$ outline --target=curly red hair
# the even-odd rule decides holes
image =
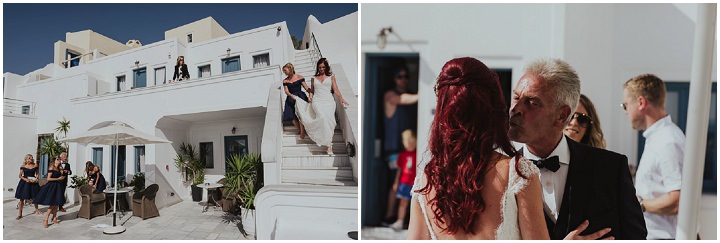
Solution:
[[[438,223],[447,225],[441,229],[452,235],[462,230],[470,234],[474,233],[475,218],[486,208],[481,193],[484,187],[483,180],[486,173],[499,157],[495,154],[498,149],[511,157],[517,154],[508,137],[508,113],[501,89],[498,75],[477,59],[467,57],[450,60],[444,65],[438,78],[436,88],[437,100],[436,113],[431,127],[428,149],[432,157],[424,169],[428,184],[416,192],[427,195],[431,191],[435,191],[435,197],[428,201]]]

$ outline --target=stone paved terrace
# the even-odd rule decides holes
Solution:
[[[361,234],[361,240],[405,240],[407,236],[407,230],[396,231],[390,228],[386,227],[368,227],[364,226],[366,227],[362,227]]]
[[[121,219],[118,215],[118,224],[125,226],[127,230],[123,233],[115,235],[103,235],[103,228],[93,227],[101,224],[112,225],[112,214],[94,217],[90,220],[83,218],[76,218],[80,205],[65,205],[67,212],[58,212],[59,225],[50,224],[49,228],[43,228],[42,223],[44,216],[33,214],[34,209],[33,205],[26,205],[23,211],[23,218],[16,220],[17,212],[16,206],[19,200],[5,196],[3,202],[3,240],[166,240],[238,240],[255,239],[255,232],[254,215],[239,218],[245,220],[244,230],[249,235],[245,236],[241,233],[242,225],[234,217],[230,217],[219,209],[215,210],[211,207],[206,213],[202,212],[204,202],[200,203],[186,200],[177,204],[160,209],[160,216],[143,220],[129,212]],[[40,206],[40,211],[45,212],[48,207]]]

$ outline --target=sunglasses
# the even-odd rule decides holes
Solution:
[[[408,76],[406,75],[398,75],[394,77],[397,79],[408,79]]]
[[[627,105],[625,103],[621,103],[620,106],[623,110],[627,110]]]
[[[591,117],[585,114],[575,112],[572,118],[572,119],[576,119],[577,123],[582,127],[587,127],[588,125],[593,123]]]

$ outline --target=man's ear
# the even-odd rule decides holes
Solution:
[[[645,110],[648,106],[649,105],[647,99],[643,96],[639,96],[637,97],[638,105],[638,109],[642,111],[643,110]]]
[[[567,105],[563,105],[560,109],[560,112],[558,113],[558,117],[556,117],[555,125],[558,126],[562,127],[566,126],[569,120],[572,109]]]

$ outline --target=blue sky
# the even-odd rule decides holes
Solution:
[[[90,29],[122,43],[130,39],[139,39],[144,45],[163,40],[165,31],[211,16],[231,34],[246,30],[279,22],[286,21],[291,35],[301,39],[305,28],[307,17],[312,14],[322,23],[332,20],[357,11],[357,4],[219,4],[53,4],[7,4],[3,5],[3,72],[11,72],[23,75],[42,67],[53,61],[53,46],[56,41],[65,39],[65,33]]]

